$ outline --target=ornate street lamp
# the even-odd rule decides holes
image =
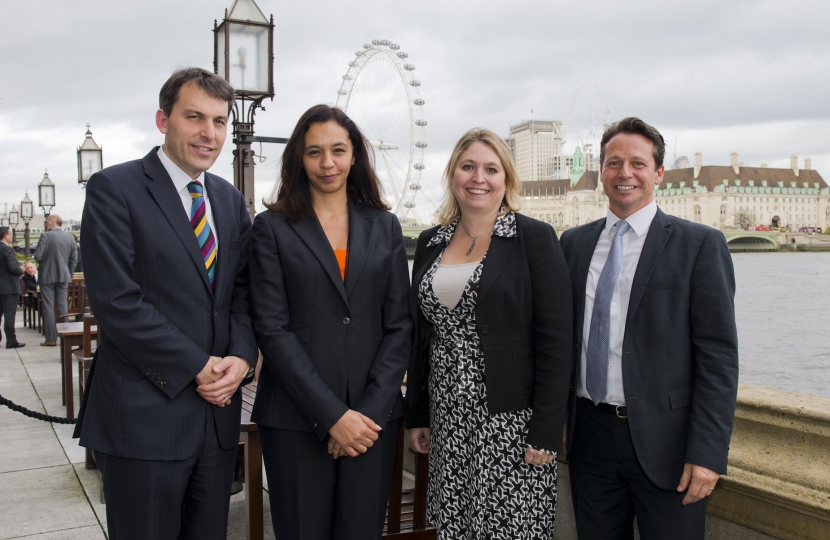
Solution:
[[[19,217],[20,215],[15,205],[13,205],[11,210],[9,213],[9,225],[12,229],[13,235],[13,242],[16,241],[16,231],[19,221]]]
[[[261,103],[266,98],[274,99],[273,81],[273,15],[268,20],[254,0],[235,0],[230,10],[226,10],[222,23],[214,22],[214,71],[234,86],[236,99],[232,110],[234,143],[236,147],[234,153],[234,185],[243,193],[252,220],[255,214],[254,191],[254,163],[251,142],[285,142],[284,138],[254,137],[254,116],[257,108],[265,110]]]
[[[21,205],[21,217],[25,223],[24,244],[25,242],[24,253],[26,257],[30,256],[30,251],[29,246],[30,242],[29,235],[29,223],[33,216],[33,203],[29,196],[27,191]]]
[[[48,176],[48,171],[46,171],[42,180],[38,186],[39,190],[38,194],[39,198],[38,206],[42,208],[44,212],[44,220],[48,218],[52,209],[55,205],[55,186]]]
[[[2,226],[5,227],[10,227],[10,221],[8,217],[3,217],[2,220]]]
[[[102,159],[102,149],[93,139],[89,124],[86,124],[87,129],[84,142],[77,148],[78,166],[78,183],[85,186],[91,175],[99,171],[103,168]]]

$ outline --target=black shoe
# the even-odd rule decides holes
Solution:
[[[243,484],[238,481],[234,480],[232,481],[231,490],[231,495],[233,495],[239,493],[243,490]]]
[[[12,344],[7,344],[6,348],[9,349],[20,348],[25,347],[25,343],[19,343],[18,341],[18,343],[11,345]]]

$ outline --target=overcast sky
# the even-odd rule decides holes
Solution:
[[[400,44],[416,67],[428,126],[423,183],[434,199],[440,196],[440,176],[453,143],[471,126],[490,127],[506,137],[509,125],[531,118],[565,120],[569,149],[590,131],[593,111],[599,122],[637,115],[661,130],[669,145],[668,158],[702,152],[704,164],[727,165],[732,151],[747,165],[789,166],[789,156],[809,157],[825,179],[830,180],[830,81],[830,7],[822,1],[620,1],[564,2],[538,1],[315,1],[295,2],[260,0],[258,5],[275,20],[275,99],[257,114],[256,132],[260,135],[287,137],[302,112],[315,103],[334,103],[349,61],[371,39],[388,39]],[[79,220],[85,194],[77,183],[76,151],[89,121],[96,141],[103,146],[105,166],[141,157],[163,141],[153,122],[160,87],[175,68],[189,65],[213,69],[213,22],[233,0],[144,0],[137,2],[36,0],[3,4],[4,31],[0,34],[0,206],[20,203],[25,191],[37,202],[37,186],[46,168],[57,187],[55,213]],[[273,187],[282,146],[264,145],[266,161],[256,167],[258,199]],[[231,136],[212,171],[231,180]]]

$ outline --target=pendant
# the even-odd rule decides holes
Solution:
[[[478,237],[474,237],[470,246],[465,255],[466,256],[470,256],[476,244],[477,238]]]

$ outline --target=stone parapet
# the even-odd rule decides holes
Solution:
[[[740,385],[735,423],[730,449],[728,475],[723,477],[709,500],[707,510],[711,514],[780,539],[830,539],[830,399],[751,385]]]

